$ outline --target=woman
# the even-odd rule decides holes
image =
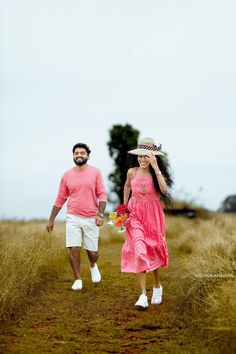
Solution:
[[[168,194],[168,186],[171,186],[173,182],[168,169],[165,159],[160,157],[165,155],[161,152],[161,144],[156,145],[155,141],[149,137],[139,141],[137,149],[129,151],[130,154],[137,155],[138,167],[130,168],[127,173],[127,178],[124,187],[124,197],[123,204],[128,205],[129,217],[126,223],[126,241],[122,248],[121,261],[121,271],[135,273],[139,282],[142,292],[138,300],[134,305],[143,310],[148,307],[148,301],[146,293],[146,272],[153,272],[154,280],[151,304],[160,304],[162,301],[162,288],[159,277],[159,267],[168,267],[168,253],[165,236],[165,219],[161,199],[167,203],[171,200]]]

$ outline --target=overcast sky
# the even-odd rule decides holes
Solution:
[[[61,175],[73,166],[71,150],[76,142],[86,142],[92,150],[90,164],[100,167],[109,191],[108,174],[112,171],[113,165],[108,153],[109,130],[115,124],[130,124],[140,131],[140,137],[151,137],[162,144],[169,157],[175,180],[174,193],[181,198],[194,201],[211,210],[216,210],[225,197],[236,192],[235,134],[236,130],[236,50],[235,46],[236,26],[235,16],[236,4],[234,0],[164,0],[92,0],[1,0],[0,16],[1,44],[0,68],[1,94],[1,141],[0,218],[47,218],[56,197]],[[62,219],[65,215],[65,207],[60,215]]]

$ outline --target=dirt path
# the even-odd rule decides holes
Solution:
[[[14,323],[7,324],[2,332],[0,350],[3,353],[119,353],[191,353],[190,344],[186,348],[185,331],[176,319],[173,304],[174,299],[169,292],[168,285],[168,275],[172,267],[162,271],[162,282],[164,290],[164,299],[161,305],[151,305],[147,311],[143,312],[137,311],[134,307],[134,303],[140,293],[134,275],[120,273],[120,255],[121,243],[101,245],[99,265],[103,276],[102,282],[98,284],[91,283],[88,263],[84,253],[82,258],[83,270],[83,291],[75,292],[70,290],[73,279],[72,273],[68,260],[64,265],[63,272],[59,280],[47,288],[26,310],[23,317]],[[152,277],[148,275],[148,295],[150,300],[152,285]]]

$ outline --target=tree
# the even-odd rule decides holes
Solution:
[[[109,149],[109,153],[110,157],[114,160],[115,168],[113,172],[109,174],[109,179],[113,184],[112,188],[112,192],[114,192],[117,196],[118,202],[122,204],[123,198],[123,189],[126,178],[128,167],[129,169],[129,163],[127,159],[127,152],[132,149],[136,148],[139,135],[139,131],[133,128],[129,123],[125,125],[115,125],[111,128],[109,132],[110,138],[109,142],[107,144]]]
[[[222,203],[220,209],[220,211],[227,212],[236,212],[236,195],[231,195],[227,197],[226,197],[224,201]]]

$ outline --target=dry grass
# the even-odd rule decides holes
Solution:
[[[60,267],[62,257],[65,257],[64,247],[62,245],[62,239],[59,235],[54,238],[46,232],[44,230],[42,223],[10,222],[5,221],[1,223],[1,240],[0,257],[2,265],[0,271],[0,287],[1,291],[0,300],[0,321],[15,316],[24,305],[28,298],[34,293],[41,290],[46,284],[54,279],[58,274]]]
[[[120,253],[125,235],[116,233],[109,225],[104,225],[101,230],[100,253],[99,263],[103,276],[103,281],[96,286],[91,283],[87,260],[82,254],[84,289],[77,293],[69,291],[73,278],[64,247],[64,225],[58,224],[54,233],[49,235],[43,231],[43,223],[2,223],[2,238],[1,257],[4,261],[0,276],[3,283],[0,313],[2,319],[18,314],[26,296],[33,302],[40,291],[39,300],[33,306],[29,305],[22,314],[19,329],[10,322],[7,330],[15,340],[10,344],[7,334],[2,336],[3,342],[1,349],[27,353],[35,352],[82,353],[179,353],[183,354],[196,353],[235,353],[236,302],[235,297],[236,289],[235,272],[236,238],[235,239],[236,219],[234,215],[213,214],[204,219],[199,218],[191,220],[180,217],[167,217],[167,234],[170,257],[169,268],[161,272],[164,295],[163,305],[151,306],[147,312],[140,313],[135,310],[133,305],[137,298],[139,291],[136,280],[131,274],[120,274]],[[147,288],[150,299],[153,279],[148,274]],[[44,285],[50,283],[50,288]]]
[[[178,295],[175,302],[175,311],[180,314],[184,314],[183,322],[188,326],[190,325],[189,331],[192,335],[202,338],[202,343],[206,345],[213,345],[216,353],[230,352],[236,349],[235,343],[236,337],[236,303],[235,299],[236,287],[235,275],[236,245],[236,220],[235,216],[223,215],[217,215],[208,220],[197,220],[191,224],[188,220],[182,222],[181,229],[178,227],[179,234],[173,247],[174,253],[180,256],[178,261],[176,260],[177,267],[171,275],[172,282],[178,290]]]

